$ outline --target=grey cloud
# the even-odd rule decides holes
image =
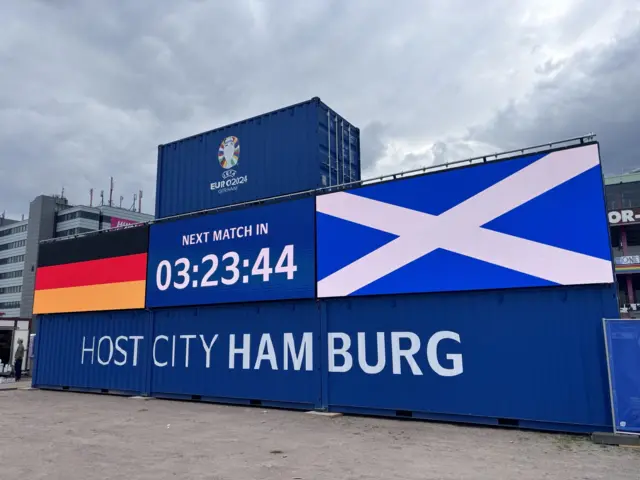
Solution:
[[[403,160],[401,164],[403,168],[401,170],[407,171],[429,166],[434,165],[435,161],[433,152],[432,150],[427,152],[415,153],[410,153],[405,155]]]
[[[637,67],[624,63],[637,58],[637,44],[628,36],[611,46],[593,48],[562,62],[550,56],[550,45],[572,46],[594,21],[635,2],[620,0],[607,7],[599,0],[586,0],[570,8],[562,19],[530,19],[540,8],[533,4],[503,0],[428,2],[413,0],[398,2],[359,0],[258,1],[240,0],[234,2],[149,0],[97,2],[25,0],[3,3],[0,26],[0,208],[24,213],[33,196],[66,188],[71,202],[87,202],[89,188],[107,188],[110,174],[116,177],[117,195],[130,195],[143,187],[146,210],[152,212],[157,145],[318,95],[362,130],[363,164],[369,173],[407,169],[466,157],[495,148],[519,146],[593,128],[604,137],[618,138],[627,150],[636,117],[631,102],[617,95],[634,93],[626,82],[637,74]],[[605,126],[592,121],[595,111],[616,113]]]
[[[443,164],[447,162],[446,153],[447,155],[447,147],[446,143],[440,141],[435,143],[432,147],[431,151],[433,155],[434,163],[435,165]]]
[[[553,73],[557,71],[562,68],[565,62],[561,61],[548,60],[541,65],[540,65],[535,68],[535,72],[540,75],[548,75]]]
[[[360,136],[361,138],[361,147],[362,169],[366,171],[374,170],[378,162],[384,158],[389,147],[387,143],[389,139],[387,133],[388,127],[378,121],[376,121],[369,124],[361,130]]]
[[[638,99],[637,86],[640,82],[640,24],[631,33],[613,40],[605,46],[583,50],[560,64],[547,64],[540,69],[541,77],[527,96],[502,108],[489,123],[471,130],[470,137],[508,149],[522,147],[594,132],[600,142],[604,168],[606,173],[617,173],[637,168],[640,164],[637,147],[640,118],[640,103]]]
[[[420,154],[409,154],[405,156],[405,161],[409,164],[416,168],[427,166],[437,166],[470,159],[489,154],[494,153],[494,149],[487,145],[465,139],[461,139],[447,138],[448,139],[436,141],[427,151]]]

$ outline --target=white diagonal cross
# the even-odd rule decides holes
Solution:
[[[318,297],[346,296],[413,261],[439,248],[451,251],[563,285],[605,283],[613,283],[613,269],[609,261],[486,229],[481,226],[599,164],[597,145],[553,152],[443,213],[437,216],[343,192],[317,197],[317,211],[332,216],[397,235],[396,239],[344,267],[318,282]]]

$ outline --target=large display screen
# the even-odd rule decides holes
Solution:
[[[318,298],[445,291],[458,291],[563,285],[608,284],[614,282],[598,145],[594,144],[541,153],[419,176],[318,196],[316,205],[317,240]]]
[[[81,237],[40,244],[36,274],[33,313],[39,314],[136,309],[144,309],[148,238],[149,226],[143,225],[115,231],[105,231]]]
[[[148,265],[147,307],[161,307],[304,298],[315,297],[314,202],[312,198],[298,200],[159,223],[151,226]]]

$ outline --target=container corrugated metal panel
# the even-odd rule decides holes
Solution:
[[[185,397],[197,396],[203,399],[235,401],[241,403],[258,402],[308,408],[320,405],[320,351],[313,346],[319,342],[319,308],[314,300],[193,308],[179,308],[154,311],[154,335],[155,341],[151,392],[152,396]],[[292,341],[296,354],[305,353],[296,369],[291,352],[285,346],[287,336]],[[238,353],[232,356],[230,352],[232,343],[236,348],[249,347],[245,353]],[[306,334],[307,350],[301,349]],[[187,336],[192,337],[187,351]],[[260,352],[271,358],[261,357]],[[233,357],[233,368],[229,365]]]
[[[82,313],[39,316],[39,329],[36,355],[37,365],[33,383],[36,387],[98,392],[102,391],[150,394],[158,397],[189,398],[235,403],[310,408],[319,407],[321,402],[319,308],[314,300],[158,310],[152,313],[140,311]],[[239,351],[234,356],[234,365],[230,366],[231,334],[236,348],[248,347],[246,354]]]
[[[360,131],[318,99],[312,100],[178,141],[159,146],[156,199],[156,219],[164,217],[303,191],[360,180]],[[219,160],[220,146],[231,136],[224,167]]]
[[[567,431],[611,430],[611,418],[601,318],[616,316],[615,286],[585,286],[542,289],[343,298],[318,302],[311,300],[156,310],[152,312],[109,312],[40,316],[34,385],[40,387],[150,394],[157,397],[197,399],[244,404],[282,405],[303,408],[324,407],[335,411],[420,418]],[[139,337],[136,350],[133,337]]]
[[[588,431],[612,428],[602,325],[602,317],[616,317],[617,311],[615,285],[543,289],[352,298],[329,300],[324,304],[328,332],[345,332],[351,341],[349,350],[353,363],[347,372],[333,371],[329,366],[327,403],[329,410],[394,415],[398,412],[411,412],[411,416],[443,420],[515,425],[527,428]],[[462,355],[462,373],[443,377],[435,371],[428,360],[427,345],[433,334],[444,331],[458,333],[460,341],[442,339],[435,350],[438,362],[451,375],[458,355]],[[409,361],[393,352],[390,332],[396,332],[400,349],[410,348],[410,333],[420,342],[414,356],[416,368],[412,371]],[[384,332],[386,361],[377,353],[376,332]],[[382,365],[377,373],[365,373],[360,365],[364,358],[370,366]],[[366,354],[358,348],[358,331],[366,334]],[[336,358],[337,370],[345,363],[339,354]],[[335,348],[343,346],[338,340]]]
[[[145,393],[148,382],[148,373],[149,343],[144,340],[150,337],[151,328],[150,313],[143,311],[100,312],[48,315],[40,315],[36,349],[36,369],[33,380],[34,386],[42,388],[68,388],[72,390],[98,391],[105,390],[116,392]]]

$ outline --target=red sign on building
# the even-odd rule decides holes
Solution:
[[[141,222],[131,220],[118,218],[116,217],[111,217],[111,228],[127,226],[136,224]]]

